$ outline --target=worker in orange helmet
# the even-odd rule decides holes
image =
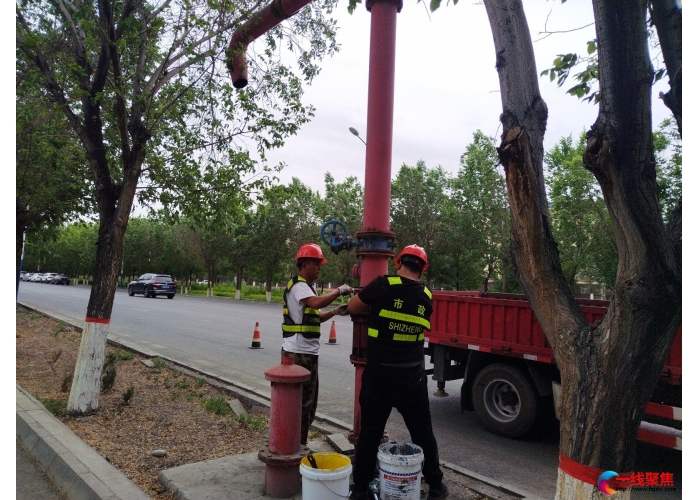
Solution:
[[[356,446],[352,499],[361,500],[370,498],[368,488],[374,476],[377,453],[392,408],[396,408],[402,416],[410,434],[412,442],[422,448],[424,455],[423,475],[429,486],[428,500],[447,499],[448,493],[439,464],[438,446],[432,429],[423,351],[425,329],[429,330],[432,311],[432,293],[420,280],[422,274],[428,267],[428,258],[424,249],[416,245],[408,245],[395,258],[396,276],[378,276],[349,301],[348,310],[353,314],[369,312],[367,362],[362,377],[362,385],[359,398],[361,409],[360,432]]]
[[[307,243],[301,246],[296,254],[297,275],[288,282],[284,294],[283,319],[282,330],[283,334],[282,357],[292,358],[294,363],[308,369],[311,373],[310,379],[302,384],[301,444],[306,445],[310,427],[314,419],[318,401],[318,357],[320,349],[320,324],[337,315],[344,316],[348,314],[347,305],[342,305],[328,311],[320,310],[329,305],[339,296],[352,294],[352,288],[345,284],[337,288],[330,293],[318,297],[312,283],[319,277],[321,266],[327,263],[318,244]]]

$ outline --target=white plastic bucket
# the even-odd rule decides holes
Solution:
[[[391,441],[380,445],[377,456],[379,463],[379,473],[380,499],[385,500],[420,500],[421,473],[423,462],[423,450],[418,446],[409,442],[397,442]]]
[[[318,452],[312,454],[318,468],[313,468],[310,463],[308,457],[301,458],[300,471],[302,478],[302,500],[331,500],[349,497],[349,480],[352,470],[351,458],[338,453]]]

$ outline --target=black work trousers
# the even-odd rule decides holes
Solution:
[[[439,487],[442,481],[443,474],[440,469],[437,443],[433,433],[427,388],[427,377],[423,366],[404,368],[389,367],[374,363],[368,363],[363,373],[360,396],[361,414],[361,428],[356,447],[354,474],[354,484],[359,491],[365,489],[373,479],[378,450],[392,408],[396,408],[402,416],[411,437],[411,441],[422,448],[424,455],[423,477],[431,487]]]

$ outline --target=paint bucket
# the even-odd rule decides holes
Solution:
[[[352,470],[351,458],[338,453],[324,452],[318,452],[311,454],[318,468],[312,467],[308,456],[301,459],[300,470],[302,478],[302,500],[331,500],[349,497],[349,480]]]
[[[409,442],[399,442],[391,441],[380,445],[377,455],[379,470],[380,499],[385,500],[420,500],[421,473],[423,462],[423,450],[418,446]]]

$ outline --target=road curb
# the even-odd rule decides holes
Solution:
[[[171,364],[173,368],[188,375],[205,377],[212,385],[220,388],[238,399],[249,408],[253,409],[257,407],[264,412],[269,414],[270,400],[270,395],[246,385],[193,367],[182,362],[165,357],[131,342],[120,340],[110,339],[108,334],[108,343],[115,347],[126,349],[146,357],[159,357]],[[521,489],[448,462],[441,461],[441,465],[457,473],[478,481],[507,494],[517,496],[527,500],[543,500],[539,497]],[[318,412],[311,427],[327,435],[335,433],[339,430],[351,431],[354,426],[335,418]],[[34,308],[18,302],[21,306],[55,320],[60,321],[73,327],[82,332],[82,327]],[[331,426],[319,425],[316,421],[322,422]]]
[[[35,458],[41,468],[61,492],[70,500],[98,499],[103,500],[150,500],[149,496],[139,488],[120,471],[108,462],[53,415],[37,400],[18,385],[16,385],[16,436],[21,445]]]

